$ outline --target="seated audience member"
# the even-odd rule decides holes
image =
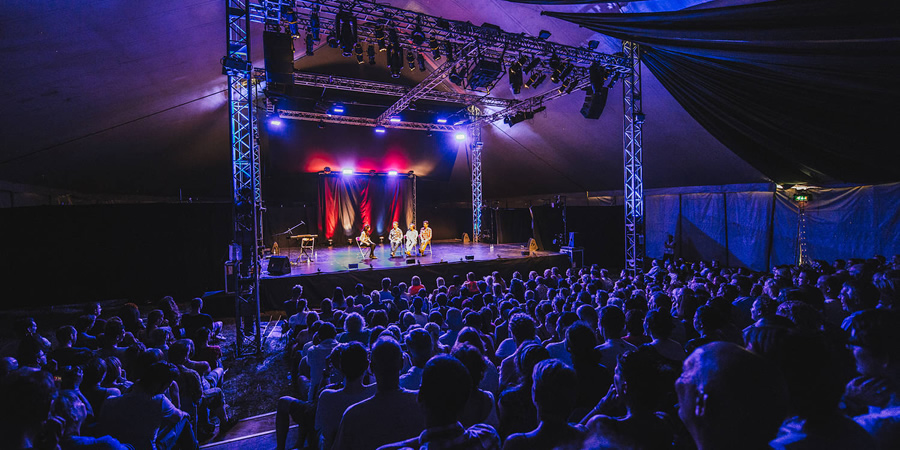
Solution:
[[[500,396],[498,403],[500,426],[498,430],[500,436],[504,438],[514,433],[522,433],[530,431],[537,427],[537,411],[532,400],[532,381],[533,368],[539,362],[550,358],[545,348],[535,343],[525,343],[515,356],[518,370],[525,375],[520,379],[520,384],[504,391]]]
[[[512,316],[509,321],[509,331],[515,344],[517,350],[509,356],[503,359],[500,365],[500,385],[501,391],[518,384],[520,379],[526,375],[517,371],[516,357],[521,346],[532,343],[541,344],[536,340],[535,327],[535,322],[531,317],[523,313],[517,313]]]
[[[96,317],[92,315],[82,315],[76,320],[74,325],[78,333],[77,338],[75,343],[75,347],[86,348],[93,350],[96,350],[99,346],[96,336],[91,335],[88,333],[94,325]]]
[[[422,377],[422,385],[417,397],[425,416],[425,429],[419,435],[403,441],[381,447],[382,450],[389,450],[409,448],[430,449],[447,449],[498,450],[500,446],[500,439],[494,428],[489,425],[477,424],[467,428],[460,424],[459,417],[465,406],[473,384],[465,367],[461,362],[450,356],[442,355],[431,359],[425,367]]]
[[[0,444],[5,448],[15,449],[38,448],[45,444],[49,448],[56,448],[49,442],[42,442],[45,437],[42,432],[50,414],[53,400],[57,392],[50,372],[35,370],[21,369],[11,373],[0,381]]]
[[[0,360],[0,382],[7,376],[11,373],[18,369],[18,362],[12,357],[2,357]]]
[[[399,344],[392,337],[379,337],[371,351],[371,370],[375,377],[377,388],[375,395],[368,399],[351,406],[344,412],[333,448],[339,450],[376,449],[380,446],[416,435],[422,431],[425,425],[421,408],[416,400],[416,393],[399,388],[399,378],[403,363],[403,354]]]
[[[145,326],[141,319],[141,316],[139,308],[135,303],[126,303],[121,309],[118,315],[122,322],[126,332],[129,332],[137,336],[142,334],[145,328]]]
[[[33,369],[42,370],[46,369],[52,371],[56,368],[48,365],[48,361],[42,345],[39,339],[34,336],[29,336],[22,339],[19,343],[15,357],[21,367],[27,367]]]
[[[875,286],[868,282],[864,282],[856,280],[848,280],[843,285],[838,297],[841,302],[843,310],[848,316],[841,324],[842,329],[847,330],[850,325],[851,317],[854,313],[868,309],[872,309],[876,307],[880,298],[880,294]]]
[[[192,342],[186,338],[177,341],[170,347],[169,362],[177,367],[179,374],[176,380],[179,387],[180,409],[191,414],[198,426],[198,434],[212,435],[215,426],[210,423],[210,413],[219,420],[220,432],[232,425],[229,420],[223,391],[219,386],[222,374],[215,374],[210,377],[201,377],[199,372],[188,366],[193,348]]]
[[[80,390],[90,404],[85,405],[96,414],[100,412],[105,401],[109,398],[121,395],[120,389],[103,387],[102,383],[107,375],[106,361],[102,358],[94,357],[85,364],[83,368],[83,376]]]
[[[652,340],[649,337],[645,335],[644,322],[646,311],[642,310],[630,310],[626,312],[626,325],[625,325],[627,333],[622,339],[636,347],[650,342]]]
[[[196,331],[192,337],[195,347],[194,353],[192,358],[196,361],[208,363],[210,369],[216,369],[221,367],[221,363],[222,351],[220,347],[216,345],[210,345],[209,342],[212,332],[209,328],[203,327]]]
[[[577,419],[582,417],[587,413],[602,399],[609,389],[613,381],[611,371],[599,362],[599,354],[594,350],[597,345],[595,333],[588,325],[579,321],[569,327],[566,333],[566,341],[568,350],[572,354],[573,366],[577,376],[577,400],[573,418]]]
[[[121,396],[107,399],[102,408],[99,417],[99,428],[101,433],[108,434],[122,443],[133,446],[137,450],[163,448],[172,448],[176,445],[184,449],[197,449],[198,445],[187,413],[176,408],[164,394],[178,375],[178,370],[173,364],[158,362],[149,367],[131,391]]]
[[[315,428],[320,436],[321,450],[328,450],[332,447],[343,414],[348,407],[373,396],[377,390],[375,385],[365,385],[362,380],[369,365],[367,348],[358,342],[352,342],[348,344],[341,344],[341,348],[338,369],[344,378],[343,385],[340,389],[324,389],[319,397],[315,415]],[[287,422],[283,419],[278,432],[279,442],[278,450],[283,449],[287,431]]]
[[[312,346],[307,352],[306,358],[310,371],[310,384],[307,396],[308,401],[312,402],[318,397],[318,393],[323,377],[323,373],[327,366],[327,358],[339,343],[335,340],[336,334],[335,326],[328,322],[323,322],[316,333],[317,340],[318,344]]]
[[[61,391],[53,405],[54,414],[64,420],[64,426],[60,440],[60,447],[65,450],[76,449],[128,450],[129,448],[110,436],[96,437],[81,436],[81,429],[88,414],[86,405],[81,398],[73,391]]]
[[[725,319],[719,310],[709,305],[702,305],[695,312],[693,321],[693,325],[700,336],[687,342],[684,348],[686,353],[690,354],[697,348],[710,342],[726,340],[721,330],[725,323]]]
[[[644,323],[645,329],[652,340],[648,345],[652,347],[663,357],[671,361],[678,362],[683,361],[686,355],[681,345],[676,341],[670,338],[673,328],[672,318],[669,314],[658,310],[652,310],[647,313]]]
[[[510,434],[503,446],[503,450],[539,450],[580,445],[585,435],[584,427],[580,425],[571,425],[566,421],[575,408],[577,392],[577,377],[574,370],[556,358],[538,362],[533,371],[533,385],[532,389],[533,401],[540,421],[537,428],[527,433]]]
[[[499,421],[495,398],[491,392],[480,389],[479,385],[484,375],[486,367],[486,359],[481,351],[471,344],[464,343],[456,346],[451,355],[460,361],[467,369],[473,382],[471,391],[467,402],[460,415],[459,420],[462,425],[467,427],[479,423],[491,425],[495,429],[499,427]]]
[[[121,392],[127,391],[134,384],[128,380],[122,363],[120,359],[114,356],[112,356],[105,359],[107,367],[107,375],[101,383],[101,386],[105,388],[113,388],[117,389]]]
[[[699,450],[734,448],[767,448],[769,442],[774,438],[787,413],[787,391],[783,377],[774,365],[760,357],[731,343],[715,342],[699,348],[685,360],[682,374],[676,383],[680,416]]]
[[[191,300],[188,313],[181,316],[181,325],[184,330],[184,336],[188,338],[193,338],[199,328],[209,328],[212,332],[212,336],[214,337],[220,334],[222,327],[222,322],[214,321],[211,316],[202,312],[203,306],[203,300],[199,298],[195,298]]]
[[[181,339],[184,335],[184,330],[181,321],[182,315],[173,297],[167,296],[161,299],[158,305],[160,310],[162,311],[165,319],[165,325],[168,326],[176,339]]]
[[[596,349],[600,356],[600,363],[604,365],[608,370],[613,370],[617,362],[618,356],[628,351],[635,350],[635,346],[627,342],[622,339],[625,329],[626,315],[619,308],[612,306],[605,306],[600,311],[600,334],[605,339],[604,343],[597,346]]]
[[[56,336],[58,344],[57,348],[50,353],[50,358],[57,363],[58,367],[63,367],[73,365],[82,365],[88,361],[93,355],[92,351],[86,348],[82,348],[74,347],[77,337],[77,332],[75,328],[71,326],[64,326],[57,329]]]
[[[848,383],[844,397],[846,402],[868,406],[870,413],[855,417],[856,421],[874,437],[880,448],[900,448],[900,317],[896,311],[880,310],[866,310],[851,316],[849,329],[850,333],[849,345],[852,351],[860,377]]]
[[[468,344],[474,346],[483,355],[485,355],[485,363],[486,365],[483,376],[478,388],[490,392],[497,398],[500,392],[499,381],[499,370],[493,362],[486,356],[491,354],[485,347],[482,333],[470,327],[466,327],[458,335],[456,343],[453,348],[455,348],[463,344]]]
[[[296,301],[296,312],[287,319],[289,335],[294,335],[301,330],[307,328],[308,325],[313,323],[308,321],[307,317],[309,312],[306,299],[301,298]]]
[[[674,432],[664,413],[659,412],[672,378],[666,376],[658,354],[649,347],[644,346],[635,350],[629,351],[619,356],[614,378],[614,394],[625,404],[626,414],[622,417],[610,417],[606,415],[594,415],[586,424],[592,436],[588,442],[596,440],[605,441],[615,447],[649,449],[664,449],[672,447]]]
[[[340,343],[347,343],[351,342],[368,343],[369,337],[369,330],[365,328],[366,324],[365,319],[358,313],[350,313],[345,320],[344,327],[346,331],[338,335],[337,341]]]
[[[419,276],[413,276],[411,280],[410,286],[408,290],[408,295],[413,296],[418,295],[420,290],[424,289],[424,285],[423,285]]]
[[[559,317],[556,323],[554,338],[558,341],[545,344],[551,358],[558,359],[571,366],[572,362],[571,355],[566,347],[565,336],[567,328],[578,320],[577,314],[570,312],[564,312]]]
[[[448,347],[452,346],[455,342],[459,333],[463,327],[463,319],[461,311],[456,308],[449,308],[446,314],[446,322],[448,330],[440,337],[440,343]]]
[[[432,356],[433,344],[431,340],[431,335],[423,329],[415,329],[410,331],[405,340],[406,348],[411,360],[412,367],[404,374],[400,376],[399,384],[401,388],[409,390],[418,390],[421,383],[422,372],[427,362]]]

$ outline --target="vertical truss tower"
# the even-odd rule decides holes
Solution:
[[[468,109],[470,117],[472,121],[470,128],[472,152],[472,172],[471,176],[472,192],[473,230],[473,242],[481,242],[483,215],[482,170],[482,164],[481,157],[483,148],[482,133],[482,123],[478,119],[482,112],[476,106],[470,106]]]
[[[261,193],[260,154],[251,74],[249,25],[250,27],[250,9],[249,0],[226,0],[227,44],[226,55],[223,59],[223,74],[227,76],[230,123],[230,138],[233,172],[233,221],[234,243],[242,248],[239,264],[235,272],[235,309],[237,325],[241,325],[241,318],[249,316],[255,307],[255,346],[258,353],[261,348],[261,332],[259,328],[259,276],[261,271],[259,253],[263,245],[261,221],[262,197]],[[250,324],[244,323],[244,327],[237,326],[236,353],[241,354],[245,334]]]
[[[642,151],[642,125],[645,117],[642,111],[641,90],[640,48],[638,44],[630,41],[623,41],[623,51],[630,62],[630,72],[624,75],[623,95],[624,99],[624,160],[625,202],[625,222],[626,244],[625,267],[629,274],[639,275],[643,272],[645,250]]]

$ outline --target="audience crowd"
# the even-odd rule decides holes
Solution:
[[[277,448],[358,449],[579,449],[584,448],[685,449],[745,448],[822,449],[900,448],[900,315],[896,287],[900,279],[900,256],[776,267],[764,273],[672,259],[657,261],[640,277],[622,273],[616,279],[599,267],[513,274],[438,278],[431,287],[415,276],[409,284],[385,278],[378,287],[357,285],[347,295],[340,287],[314,311],[298,285],[284,305],[287,317],[282,326],[294,395],[280,398],[275,405]],[[3,348],[0,441],[24,448],[195,448],[198,436],[232,424],[222,389],[221,351],[211,343],[221,326],[202,313],[202,301],[193,300],[190,314],[181,315],[170,297],[143,319],[136,306],[129,304],[116,316],[101,321],[95,309],[56,331],[55,344],[39,335],[31,318],[17,322],[17,341]],[[298,441],[287,443],[291,421],[298,423]]]

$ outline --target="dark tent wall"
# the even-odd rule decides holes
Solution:
[[[689,260],[717,260],[726,265],[763,270],[782,264],[796,264],[799,258],[798,233],[805,231],[809,259],[830,261],[855,257],[867,258],[877,254],[887,255],[900,254],[900,183],[839,188],[815,188],[803,191],[811,198],[804,208],[806,227],[800,227],[800,206],[784,190],[772,191],[715,192],[708,188],[645,196],[647,257],[662,258],[663,244],[668,233],[676,237],[676,255]]]

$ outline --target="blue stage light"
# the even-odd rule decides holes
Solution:
[[[393,116],[390,118],[390,122],[393,123],[399,123],[401,120],[402,119],[398,116]]]
[[[342,174],[345,175],[352,175],[354,174],[354,170],[352,169],[342,169]]]
[[[435,121],[440,124],[445,124],[447,123],[447,119],[445,118],[439,118]]]
[[[386,132],[386,131],[385,127],[381,126],[376,126],[375,128],[375,132],[378,133],[382,134]]]
[[[389,177],[390,176],[397,176],[398,174],[399,173],[395,170],[392,170],[388,172]]]
[[[280,127],[284,124],[280,117],[271,117],[268,122],[270,126],[275,127]]]
[[[455,136],[456,140],[465,140],[466,138],[466,133],[462,132],[458,132]]]
[[[332,109],[332,112],[336,114],[343,114],[345,111],[344,106],[340,104],[335,104]]]

